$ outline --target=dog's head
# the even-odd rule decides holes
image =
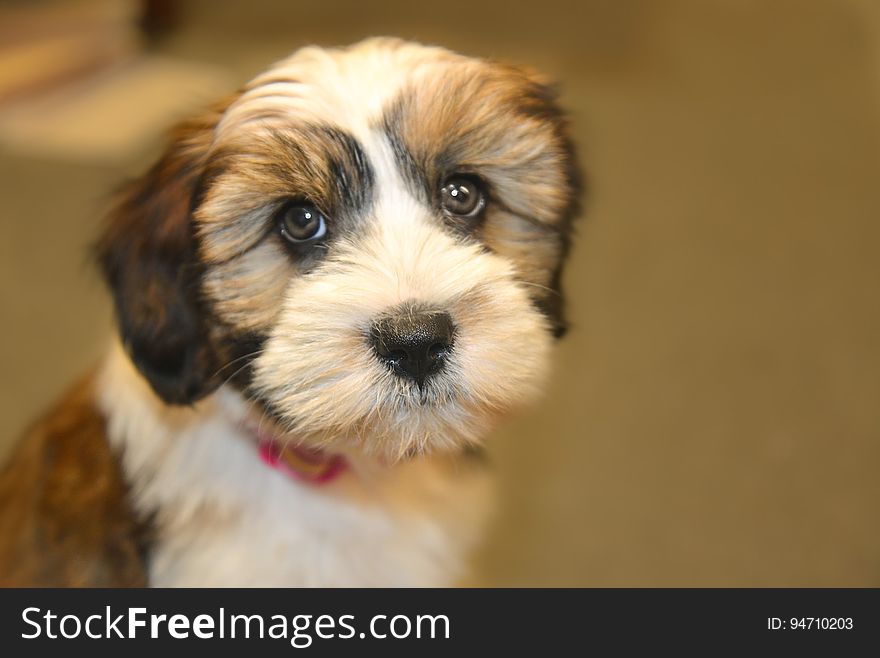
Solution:
[[[574,158],[552,91],[535,77],[520,70],[396,40],[376,38],[344,50],[303,49],[251,82],[236,98],[204,117],[181,125],[157,166],[126,190],[99,245],[100,263],[114,293],[121,336],[131,357],[158,395],[171,404],[190,404],[228,381],[292,434],[316,445],[352,444],[389,456],[462,445],[480,438],[494,418],[534,393],[543,380],[551,341],[564,330],[559,280],[578,192]]]

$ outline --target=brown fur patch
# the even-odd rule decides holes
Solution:
[[[393,143],[404,169],[422,189],[426,201],[431,202],[442,181],[449,175],[462,172],[479,174],[491,184],[496,202],[501,201],[508,211],[535,224],[565,230],[576,200],[577,174],[570,142],[565,135],[565,121],[556,104],[553,90],[522,71],[512,67],[478,61],[469,61],[448,69],[442,77],[421,79],[411,84],[386,110],[381,126]]]
[[[556,324],[557,335],[564,330],[559,279],[562,264],[567,254],[571,223],[579,208],[581,177],[567,129],[566,118],[556,103],[556,92],[534,75],[514,67],[479,61],[452,64],[443,76],[421,78],[409,86],[387,108],[380,125],[391,142],[400,165],[414,191],[430,205],[437,205],[436,195],[446,177],[462,173],[476,175],[487,183],[490,197],[483,220],[473,233],[489,249],[516,264],[519,279],[532,287],[532,295]]]
[[[302,199],[313,203],[332,220],[325,243],[342,233],[350,234],[372,199],[373,174],[360,147],[352,137],[343,131],[321,125],[291,126],[264,134],[254,134],[239,143],[227,143],[213,152],[203,179],[204,199],[195,214],[200,253],[205,264],[204,291],[220,318],[241,332],[265,332],[273,326],[279,306],[278,302],[292,277],[307,271],[322,257],[325,251],[293,250],[278,234],[272,215],[290,199]]]
[[[144,551],[146,543],[145,526],[137,520],[128,503],[128,494],[118,461],[107,442],[104,420],[95,407],[92,381],[88,379],[72,390],[57,407],[29,430],[0,474],[0,586],[69,586],[92,587],[120,586],[141,587],[147,585]]]

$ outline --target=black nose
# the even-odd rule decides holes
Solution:
[[[421,385],[431,375],[441,370],[452,348],[454,333],[454,325],[448,313],[442,312],[421,312],[409,310],[380,319],[373,326],[371,336],[376,353],[381,361],[385,362],[399,375],[414,379]]]

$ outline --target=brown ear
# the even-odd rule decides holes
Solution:
[[[201,276],[192,221],[200,181],[218,114],[214,113],[204,118],[184,123],[173,132],[171,144],[157,164],[144,176],[128,185],[122,192],[97,247],[99,265],[114,297],[118,327],[124,344],[131,358],[159,396],[170,404],[190,404],[217,388],[217,359],[208,339],[201,305],[200,284]]]
[[[570,134],[568,114],[558,105],[559,88],[556,83],[545,78],[532,69],[526,68],[524,72],[533,84],[532,98],[539,101],[532,106],[532,110],[540,113],[553,122],[560,151],[562,155],[567,202],[561,209],[557,221],[561,243],[560,261],[548,285],[551,294],[543,298],[537,305],[551,322],[553,335],[558,339],[563,337],[569,331],[562,285],[563,271],[570,252],[574,223],[583,210],[583,202],[586,191],[586,182],[578,160],[576,148]]]
[[[583,210],[583,202],[586,192],[586,182],[579,162],[575,145],[570,133],[568,113],[559,105],[560,85],[530,67],[507,67],[529,80],[520,100],[519,109],[526,114],[539,116],[552,124],[562,161],[565,202],[561,207],[556,221],[561,241],[559,262],[547,286],[548,294],[538,300],[535,304],[550,322],[554,338],[561,338],[569,331],[562,285],[563,271],[570,252],[574,223]]]

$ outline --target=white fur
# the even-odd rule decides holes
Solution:
[[[475,540],[490,498],[484,469],[438,457],[420,459],[390,467],[351,454],[352,469],[325,486],[300,483],[267,466],[259,458],[248,424],[247,406],[237,394],[224,388],[191,408],[171,408],[158,400],[119,346],[110,354],[99,380],[99,402],[106,415],[111,443],[121,454],[138,513],[155,516],[157,540],[151,551],[149,571],[152,586],[438,586],[454,584],[463,574],[463,558]]]

